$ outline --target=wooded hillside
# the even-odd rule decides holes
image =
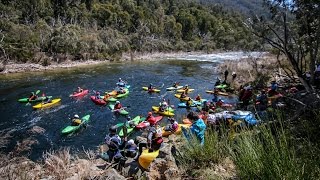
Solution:
[[[21,62],[33,62],[46,64],[51,56],[56,62],[68,58],[75,60],[90,59],[117,59],[124,52],[180,51],[178,50],[189,51],[201,50],[209,52],[219,49],[224,50],[253,49],[257,42],[243,24],[240,14],[232,14],[227,12],[219,6],[211,5],[205,5],[189,0],[67,0],[63,1],[57,0],[26,0],[22,1],[0,0],[0,44],[2,60],[13,60]]]

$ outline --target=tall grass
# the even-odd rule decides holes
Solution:
[[[212,165],[212,164],[221,162],[226,156],[227,149],[227,145],[229,142],[227,141],[228,137],[226,136],[219,136],[218,132],[208,129],[206,134],[205,137],[205,143],[202,147],[196,137],[192,137],[190,141],[185,143],[184,143],[183,147],[179,148],[180,150],[177,157],[178,163],[187,171],[189,171],[193,169],[198,169]]]
[[[230,157],[236,167],[237,176],[241,179],[319,179],[320,175],[319,160],[319,148],[305,149],[301,148],[297,149],[298,144],[291,134],[290,134],[282,127],[281,123],[277,123],[277,127],[269,125],[262,126],[252,129],[244,129],[232,140],[226,136],[224,131],[221,136],[216,132],[211,130],[207,131],[206,135],[205,144],[201,147],[198,142],[193,140],[182,148],[180,148],[180,152],[178,158],[181,167],[186,170],[186,174],[193,176],[197,173],[197,169],[207,169],[212,171],[214,164],[221,164],[226,157]],[[218,175],[211,172],[206,173],[202,171],[207,177],[211,174],[215,177]],[[309,147],[304,144],[304,148]]]

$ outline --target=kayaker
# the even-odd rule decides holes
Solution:
[[[75,114],[72,120],[72,126],[76,126],[80,125],[82,121],[81,120],[79,116],[80,115]]]
[[[220,97],[216,103],[216,106],[219,107],[221,107],[223,104],[224,102]]]
[[[197,101],[201,101],[202,98],[201,98],[200,94],[198,94],[195,99]]]
[[[178,129],[178,122],[173,118],[169,118],[168,121],[170,122],[167,126],[166,124],[165,131],[169,131],[174,132]]]
[[[107,102],[111,96],[110,94],[106,93],[104,96],[103,100]]]
[[[232,74],[232,81],[234,81],[237,75],[236,72],[233,71]]]
[[[126,91],[123,87],[119,87],[119,89],[117,91],[118,94],[122,94],[126,93]]]
[[[212,102],[217,102],[218,100],[218,91],[215,87],[213,95]]]
[[[83,89],[79,87],[78,88],[78,93],[82,93],[83,91]]]
[[[205,139],[204,135],[206,128],[206,126],[204,122],[196,113],[191,111],[187,116],[187,118],[193,122],[190,128],[190,131],[182,127],[183,132],[187,139],[190,140],[192,135],[195,135],[196,137],[199,141],[201,145],[204,145]]]
[[[44,100],[43,104],[52,103],[52,99],[47,96],[46,96]]]
[[[252,88],[250,85],[246,87],[245,86],[244,91],[242,97],[240,99],[240,101],[244,102],[242,104],[245,109],[246,109],[246,108],[249,104],[253,94],[252,92]]]
[[[131,139],[125,144],[124,151],[124,156],[132,158],[136,157],[138,148],[133,139]]]
[[[117,85],[121,87],[125,87],[126,82],[124,81],[120,78],[119,79]]]
[[[147,120],[150,124],[155,122],[155,118],[152,114],[152,112],[148,112],[148,116],[146,118],[146,122]]]
[[[122,103],[121,105],[120,101],[116,101],[114,108],[114,110],[118,110],[123,108]]]
[[[100,94],[100,92],[96,92],[95,96],[97,100],[98,99],[101,99]]]
[[[188,96],[187,95],[186,91],[183,91],[180,96],[180,98],[184,98]]]
[[[153,84],[151,82],[148,87],[148,91],[152,90],[153,88],[154,90]]]
[[[171,86],[177,88],[179,83],[175,82],[174,82],[173,86]]]
[[[166,108],[167,109],[168,108],[168,104],[164,98],[163,98],[162,102],[159,103],[159,110],[162,112],[164,112]]]
[[[183,89],[187,94],[189,90],[189,88],[188,84],[186,84]]]
[[[278,94],[277,89],[278,89],[278,85],[276,81],[273,80],[271,83],[271,87],[268,93],[269,98],[271,96],[277,95]]]
[[[259,95],[257,96],[256,101],[256,106],[258,111],[262,111],[267,109],[268,102],[268,98],[266,94],[266,91],[265,90],[261,90]]]
[[[29,101],[34,100],[36,100],[38,97],[33,91],[29,97]]]
[[[106,145],[107,143],[108,148],[106,160],[107,158],[109,162],[113,161],[117,162],[123,157],[120,152],[121,140],[121,139],[117,134],[117,128],[114,126],[113,126],[109,128],[109,134],[106,135],[105,140]]]
[[[224,73],[224,82],[227,82],[227,78],[229,73],[227,69],[226,69]]]
[[[149,152],[152,152],[160,149],[163,142],[162,134],[162,130],[160,126],[156,123],[150,123],[150,126],[147,137],[147,143],[139,143],[139,156],[142,152],[143,147],[147,147],[149,150]]]
[[[218,77],[217,76],[216,82],[214,86],[217,86],[221,84],[221,79]]]
[[[186,100],[186,105],[187,107],[191,107],[193,103],[193,100],[189,97],[187,101]]]

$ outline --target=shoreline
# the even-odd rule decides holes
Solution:
[[[242,51],[217,51],[210,53],[196,51],[194,52],[171,52],[165,53],[161,52],[147,53],[136,53],[132,54],[128,53],[123,54],[120,60],[116,61],[104,60],[94,60],[78,61],[74,61],[68,60],[61,63],[56,63],[52,62],[52,65],[44,66],[40,64],[32,63],[23,63],[19,64],[19,63],[10,62],[6,65],[4,71],[0,72],[0,76],[3,75],[15,74],[29,72],[43,72],[56,70],[63,69],[69,69],[82,67],[93,66],[101,64],[106,64],[114,62],[137,61],[148,61],[163,60],[175,58],[192,55],[207,55],[211,54],[230,53],[237,53]],[[242,57],[238,59],[243,59]]]

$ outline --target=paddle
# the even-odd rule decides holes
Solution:
[[[27,106],[31,105],[30,101],[30,97],[28,101],[29,102],[25,105]],[[40,93],[40,90],[37,90],[35,94],[36,95]],[[31,93],[34,94],[34,92]]]

